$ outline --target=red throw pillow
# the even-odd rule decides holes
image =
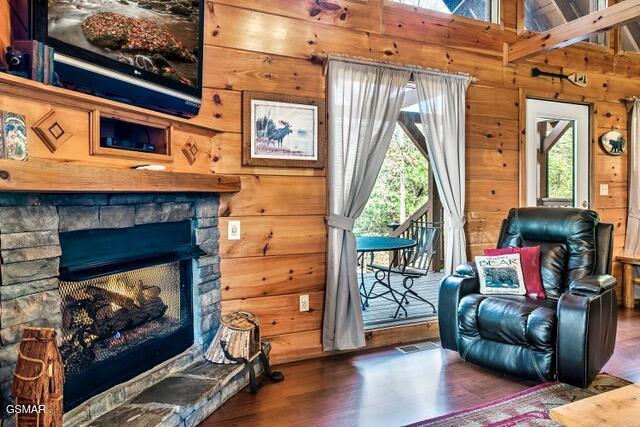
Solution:
[[[511,254],[520,254],[521,262],[525,284],[527,290],[527,294],[532,296],[534,295],[538,298],[544,298],[546,297],[542,281],[540,269],[540,246],[534,246],[530,247],[521,247],[490,249],[485,249],[483,254],[489,256]]]

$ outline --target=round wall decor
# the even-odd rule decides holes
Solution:
[[[600,137],[600,144],[602,148],[606,153],[611,155],[618,156],[624,153],[626,146],[626,142],[624,136],[620,131],[616,130],[611,131],[607,132]]]

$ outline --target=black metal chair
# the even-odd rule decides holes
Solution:
[[[415,279],[427,276],[430,271],[437,249],[443,223],[428,222],[419,218],[412,221],[407,228],[398,237],[409,239],[416,241],[416,246],[401,251],[393,256],[388,267],[370,262],[367,266],[374,270],[376,279],[369,290],[365,292],[365,305],[368,305],[368,299],[377,295],[373,293],[375,286],[385,280],[385,275],[393,273],[404,277],[402,283],[403,289],[397,292],[400,298],[398,307],[394,315],[395,320],[402,309],[405,318],[409,315],[404,305],[409,305],[409,298],[426,303],[433,309],[433,314],[437,312],[435,306],[412,289]]]

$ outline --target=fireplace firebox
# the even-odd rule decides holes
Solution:
[[[62,252],[60,263],[60,290],[62,318],[61,351],[65,368],[65,410],[69,410],[89,398],[117,384],[125,381],[182,352],[194,343],[192,300],[192,260],[204,253],[193,241],[190,221],[145,225],[120,229],[101,229],[66,232],[59,235]]]

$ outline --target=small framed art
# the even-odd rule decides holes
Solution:
[[[317,168],[324,168],[326,155],[325,104],[323,99],[272,94],[257,92],[243,92],[243,148],[242,153],[243,165],[250,166]]]

